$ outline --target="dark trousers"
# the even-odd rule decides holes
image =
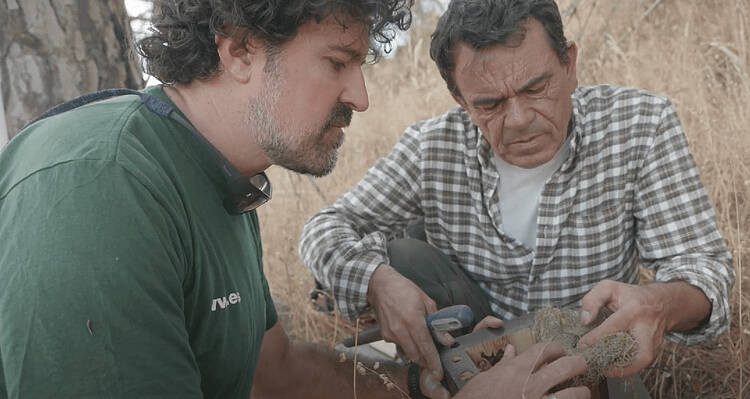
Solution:
[[[487,296],[481,288],[457,265],[438,249],[424,241],[412,238],[404,238],[391,241],[388,247],[390,265],[400,273],[418,286],[437,303],[438,309],[452,305],[465,304],[473,310],[475,323],[492,313]]]

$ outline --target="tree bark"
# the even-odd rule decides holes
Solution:
[[[50,107],[85,93],[112,87],[142,88],[144,82],[134,54],[129,49],[133,38],[123,0],[0,0],[0,98],[3,98],[8,139],[12,138],[23,126]]]
[[[0,90],[0,149],[2,149],[9,140],[9,135],[7,131],[5,116],[4,109],[4,105],[2,93],[2,90]],[[0,88],[2,88],[2,76],[0,73]]]

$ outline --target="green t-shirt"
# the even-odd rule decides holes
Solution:
[[[277,320],[262,268],[258,221],[255,212],[231,217],[221,206],[227,187],[210,150],[182,125],[152,113],[134,96],[123,96],[84,106],[43,120],[27,128],[0,153],[0,398],[248,398],[263,335]],[[160,87],[145,90],[173,106]]]

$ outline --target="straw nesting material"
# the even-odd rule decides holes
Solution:
[[[532,331],[536,342],[556,342],[561,344],[569,355],[580,355],[587,361],[588,368],[586,373],[571,380],[571,385],[586,385],[594,388],[601,380],[605,371],[611,366],[626,367],[631,364],[638,348],[638,343],[629,332],[621,332],[606,336],[601,339],[594,345],[584,349],[575,348],[579,339],[598,325],[612,313],[608,311],[600,313],[595,321],[588,326],[583,326],[580,321],[580,310],[567,308],[545,308],[536,312]]]

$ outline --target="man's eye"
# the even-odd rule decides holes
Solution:
[[[490,111],[494,110],[499,107],[502,103],[501,99],[496,101],[494,101],[486,103],[478,107],[484,111]]]
[[[334,59],[329,59],[335,71],[340,71],[345,68],[345,63],[338,61]]]
[[[539,86],[532,87],[527,89],[526,92],[530,94],[536,94],[540,93],[544,90],[545,86],[546,85],[537,85]]]

